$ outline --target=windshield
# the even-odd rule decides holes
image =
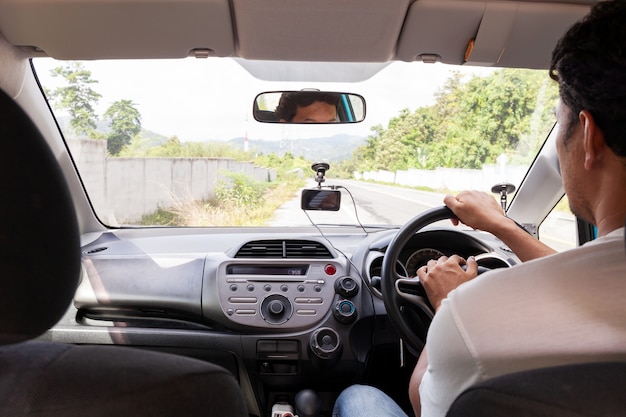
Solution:
[[[34,67],[63,132],[97,216],[108,226],[294,226],[316,224],[358,224],[386,226],[400,225],[424,209],[441,205],[443,195],[470,188],[488,191],[496,184],[506,182],[518,186],[553,124],[557,90],[545,71],[448,66],[440,64],[394,62],[366,81],[350,83],[273,82],[256,79],[234,60],[224,58],[206,59],[71,62],[40,58],[34,60]],[[260,123],[253,116],[253,101],[260,92],[304,89],[354,93],[365,97],[365,120],[356,124],[310,124]],[[339,211],[301,211],[300,190],[320,186],[336,188],[342,194]],[[322,184],[314,181],[313,163],[329,163]]]

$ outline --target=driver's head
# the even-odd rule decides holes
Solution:
[[[595,5],[587,16],[572,26],[559,41],[553,51],[549,75],[558,82],[561,101],[569,109],[569,122],[565,125],[567,138],[571,136],[581,111],[586,110],[593,116],[594,120],[605,136],[605,141],[615,154],[626,158],[626,0],[602,1]]]
[[[611,230],[615,224],[621,224],[626,208],[623,192],[626,188],[626,0],[602,1],[595,5],[587,16],[572,26],[558,42],[553,52],[549,75],[558,82],[560,99],[557,111],[559,126],[556,145],[564,188],[567,194],[571,210],[577,216],[597,226],[605,232]]]
[[[285,122],[314,123],[332,123],[337,121],[337,107],[339,100],[339,94],[333,93],[324,93],[312,91],[303,91],[299,92],[283,93],[275,111],[280,121]]]

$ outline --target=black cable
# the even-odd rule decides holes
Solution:
[[[344,257],[348,263],[348,275],[351,276],[349,267],[352,266],[356,272],[362,284],[366,289],[371,303],[373,316],[371,338],[371,354],[374,355],[375,345],[376,317],[377,313],[374,298],[373,288],[371,287],[371,283],[364,278],[360,270],[344,252],[336,247],[328,237],[324,233],[321,229],[310,217],[306,210],[303,210],[310,222],[317,230],[321,236],[330,246]],[[368,235],[367,231],[363,228],[367,236]],[[355,206],[355,212],[356,210],[356,204]],[[369,355],[367,355],[368,359]]]
[[[358,214],[356,202],[352,194],[348,188],[344,186],[336,185],[329,186],[329,187],[334,190],[339,189],[344,189],[348,193],[351,198],[353,204],[355,215],[358,225],[359,225],[366,235],[368,235],[368,231],[365,228],[361,222]]]

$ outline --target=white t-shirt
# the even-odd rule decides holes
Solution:
[[[475,383],[501,375],[523,370],[574,363],[601,361],[626,361],[626,252],[624,246],[624,229],[622,228],[578,248],[521,264],[509,269],[490,271],[454,290],[442,304],[431,325],[426,346],[429,364],[420,387],[422,417],[444,416],[455,398],[466,389]]]

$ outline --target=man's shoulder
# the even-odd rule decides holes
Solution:
[[[625,253],[623,239],[624,228],[615,231],[605,236],[589,242],[581,246],[515,265],[510,268],[502,268],[489,272],[505,275],[515,276],[516,275],[527,276],[527,270],[535,270],[548,267],[555,265],[558,269],[541,271],[540,275],[548,277],[558,274],[559,270],[567,270],[573,268],[581,268],[586,269],[593,266],[605,266],[622,263],[626,267],[623,257],[616,256],[616,255]]]

